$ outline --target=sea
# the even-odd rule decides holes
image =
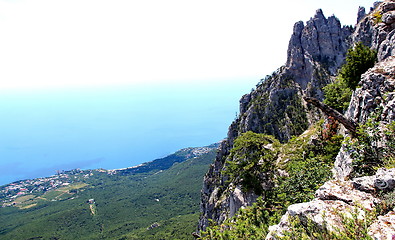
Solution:
[[[249,79],[239,79],[230,81],[183,83],[164,83],[97,87],[33,90],[0,91],[0,186],[16,181],[54,175],[58,170],[85,169],[116,169],[134,166],[163,157],[183,148],[204,146],[223,140],[226,136],[228,127],[238,114],[239,100],[243,94],[249,93],[258,81]]]

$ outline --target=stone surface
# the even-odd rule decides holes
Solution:
[[[373,112],[379,107],[388,108],[388,105],[392,100],[395,88],[395,57],[390,57],[379,63],[362,75],[362,79],[360,83],[361,87],[355,90],[351,100],[350,105],[345,116],[359,123],[365,123],[372,112]],[[387,121],[395,118],[388,109],[382,117],[382,121]]]
[[[390,240],[395,239],[395,212],[393,211],[390,212],[383,216],[379,216],[377,220],[369,227],[369,235],[373,237],[374,240]]]
[[[372,12],[371,14],[361,19],[352,35],[352,39],[354,43],[361,41],[366,45],[378,51],[378,60],[381,61],[392,55],[395,51],[394,40],[392,31],[395,30],[395,2],[391,0],[387,0],[378,4]],[[382,14],[381,23],[372,13],[380,12]]]
[[[386,12],[390,11],[395,10],[395,2],[393,1],[385,1],[382,5],[382,11],[384,12]]]
[[[382,22],[388,25],[389,25],[395,22],[395,11],[389,11],[391,12],[387,12],[382,15]]]
[[[276,236],[282,236],[285,231],[290,231],[289,216],[297,216],[302,222],[306,223],[309,218],[316,226],[323,227],[325,221],[327,230],[332,231],[338,229],[342,230],[341,220],[338,213],[346,214],[350,218],[352,213],[356,211],[363,217],[365,211],[371,211],[383,202],[378,198],[374,196],[377,190],[383,190],[387,192],[395,187],[395,168],[390,169],[382,168],[377,170],[376,175],[357,178],[348,181],[340,180],[330,180],[317,190],[315,194],[315,199],[309,202],[296,204],[289,206],[286,213],[281,219],[278,225],[270,226],[268,235],[266,239],[276,239]],[[392,239],[392,236],[395,236],[395,212],[391,211],[383,216],[379,216],[369,227],[369,234],[375,239]],[[377,182],[384,183],[385,187],[384,189],[381,184],[377,186]]]
[[[357,205],[361,206],[365,209],[371,210],[376,204],[380,202],[379,200],[369,193],[361,191],[355,188],[354,184],[350,181],[331,180],[327,182],[316,191],[315,197],[321,200],[338,200],[346,203],[353,206]]]
[[[332,170],[334,178],[343,180],[350,175],[353,169],[352,166],[352,162],[351,153],[347,150],[345,146],[343,145],[340,150],[336,157],[334,165],[334,167]]]

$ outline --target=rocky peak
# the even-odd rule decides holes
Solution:
[[[366,15],[366,11],[365,8],[360,6],[358,10],[357,23],[361,21]]]
[[[347,27],[342,27],[339,20],[336,17],[332,16],[327,19],[324,15],[321,9],[316,11],[315,16],[306,22],[305,26],[303,22],[297,22],[294,26],[294,30],[289,43],[287,61],[286,65],[287,74],[294,76],[297,83],[299,83],[302,89],[306,89],[310,81],[316,80],[315,73],[317,63],[321,65],[329,72],[330,75],[335,75],[339,67],[343,64],[347,50],[349,46],[347,39],[351,34],[351,28]]]
[[[215,223],[222,223],[236,213],[238,209],[251,205],[259,197],[253,192],[245,192],[241,186],[227,182],[228,178],[222,170],[226,169],[226,161],[235,161],[229,154],[235,139],[246,131],[269,134],[284,142],[294,135],[300,134],[321,115],[304,102],[303,97],[323,98],[322,87],[331,81],[344,61],[347,50],[351,45],[360,41],[378,51],[379,63],[363,75],[358,89],[354,92],[346,117],[358,123],[364,123],[375,109],[382,108],[380,122],[395,121],[395,0],[387,0],[375,4],[368,15],[363,7],[358,9],[358,23],[355,28],[342,26],[337,18],[333,16],[326,18],[321,10],[317,10],[314,16],[308,21],[295,23],[289,44],[286,64],[271,75],[262,80],[254,91],[243,96],[240,101],[240,115],[229,127],[228,138],[221,143],[216,159],[205,176],[202,191],[201,209],[202,213],[199,223],[199,230],[205,230],[211,218]],[[290,230],[289,216],[298,216],[305,220],[309,219],[318,226],[326,226],[336,228],[341,221],[335,211],[352,212],[362,204],[361,211],[373,208],[381,201],[373,193],[385,186],[395,187],[395,170],[382,169],[372,176],[348,180],[351,170],[351,156],[342,148],[336,159],[334,171],[336,180],[327,181],[317,192],[313,201],[291,205],[279,224],[270,228],[271,233],[266,239],[276,239],[275,236]],[[394,229],[395,223],[393,219],[395,212],[390,212],[386,215],[380,217],[370,227],[371,235],[378,239],[386,239],[387,234],[395,235]],[[273,181],[265,178],[265,182],[261,181],[261,185],[265,185],[264,192],[274,186]],[[390,221],[392,225],[385,229],[381,226]],[[327,220],[321,217],[327,213]]]

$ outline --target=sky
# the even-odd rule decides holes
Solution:
[[[280,1],[242,0],[146,0],[142,1],[124,0],[0,0],[0,91],[29,90],[54,88],[97,87],[112,85],[145,85],[163,83],[229,81],[229,79],[247,79],[255,83],[285,63],[286,59],[286,51],[294,22],[301,20],[306,21],[314,15],[316,9],[322,8],[327,17],[334,14],[346,25],[355,25],[358,6],[372,7],[374,1],[370,0],[284,0]]]

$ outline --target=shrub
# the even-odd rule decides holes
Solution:
[[[343,138],[337,134],[335,129],[336,123],[331,122],[328,132],[324,134],[319,126],[324,122],[322,121],[302,136],[292,138],[288,143],[280,144],[270,136],[249,132],[243,134],[236,139],[231,154],[233,161],[228,161],[228,165],[224,173],[228,174],[229,181],[243,183],[248,188],[260,187],[261,197],[253,206],[242,209],[232,218],[219,225],[212,223],[203,234],[203,239],[265,239],[269,226],[277,223],[290,204],[311,200],[314,196],[316,189],[329,179],[331,174],[330,170],[335,157],[340,148]],[[263,191],[259,184],[262,179],[256,178],[255,184],[245,182],[246,176],[252,173],[259,177],[259,171],[266,173],[271,172],[270,180],[274,182],[274,188]],[[287,172],[282,176],[278,175],[274,176],[274,170],[281,168]],[[312,143],[310,139],[313,135],[318,137]],[[275,158],[278,154],[284,162]],[[272,144],[272,150],[268,149],[268,144]],[[280,162],[275,165],[274,159]]]
[[[382,126],[374,118],[370,118],[367,122],[359,127],[357,138],[348,141],[347,148],[351,153],[353,160],[352,164],[353,168],[352,177],[371,175],[375,173],[378,168],[383,167],[393,167],[395,163],[395,122],[392,122],[386,125]]]
[[[376,24],[381,23],[382,21],[382,13],[380,11],[376,11],[372,14],[373,16],[375,25]]]
[[[235,217],[227,220],[221,225],[216,225],[213,221],[206,231],[201,233],[203,236],[199,239],[206,240],[220,239],[249,240],[256,240],[265,239],[268,232],[268,226],[275,223],[271,221],[269,216],[270,214],[269,210],[265,208],[266,204],[262,198],[258,198],[257,202],[252,206],[245,209],[241,209]]]
[[[333,83],[329,84],[323,88],[325,98],[323,102],[329,106],[333,108],[342,113],[346,110],[348,106],[351,99],[352,94],[352,90],[348,87],[344,80],[340,77],[338,77]]]

